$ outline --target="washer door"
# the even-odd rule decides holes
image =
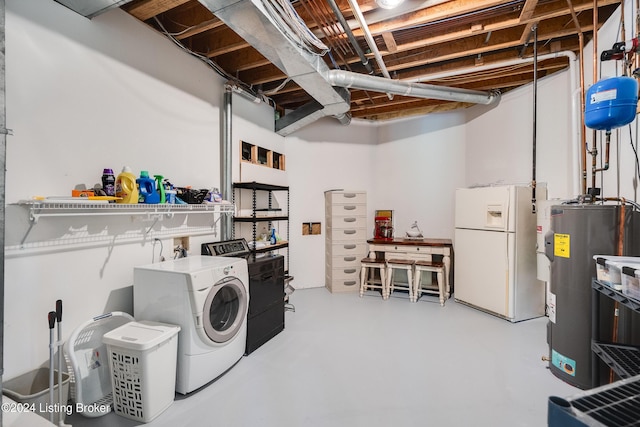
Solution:
[[[245,319],[247,312],[247,294],[244,286],[238,278],[234,277],[228,277],[217,283],[212,288],[205,302],[203,310],[203,320],[205,333],[211,340],[217,343],[224,343],[234,338],[240,329]]]

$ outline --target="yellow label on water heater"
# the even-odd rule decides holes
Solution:
[[[570,258],[570,234],[559,234],[555,233],[554,236],[554,256],[568,258]]]

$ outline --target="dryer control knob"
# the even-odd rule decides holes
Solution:
[[[223,271],[224,274],[227,275],[230,273],[231,269],[231,268],[232,267],[228,266],[224,268]]]

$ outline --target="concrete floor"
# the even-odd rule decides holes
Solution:
[[[174,403],[147,426],[245,426],[249,427],[346,426],[352,427],[401,426],[543,426],[547,424],[547,401],[549,396],[571,396],[581,391],[554,377],[540,358],[548,353],[546,341],[546,317],[514,324],[450,300],[442,308],[434,297],[423,296],[418,303],[410,303],[406,295],[396,294],[385,302],[373,291],[361,298],[356,294],[332,294],[323,288],[297,290],[290,298],[297,311],[287,313],[285,330],[247,357],[243,357],[236,366],[218,380],[187,396],[177,395]],[[112,413],[98,418],[86,418],[75,413],[65,421],[75,426],[135,426],[139,423]]]

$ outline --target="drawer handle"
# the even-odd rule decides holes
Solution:
[[[356,281],[345,281],[344,284],[346,286],[352,286],[356,284]]]
[[[355,198],[356,196],[356,194],[354,193],[345,193],[344,196],[346,198]]]
[[[344,257],[344,261],[351,262],[351,261],[355,261],[356,259],[356,257],[348,256],[350,257]]]
[[[355,234],[356,232],[356,230],[344,230],[344,234],[349,234],[347,235]]]
[[[356,218],[348,217],[343,219],[345,223],[346,222],[349,223],[356,222],[357,219]]]
[[[354,244],[351,244],[347,245],[343,245],[343,248],[346,249],[351,250],[356,248],[356,245]]]
[[[356,208],[356,206],[355,206],[347,205],[349,206],[344,206],[343,209],[346,210],[355,210]]]

